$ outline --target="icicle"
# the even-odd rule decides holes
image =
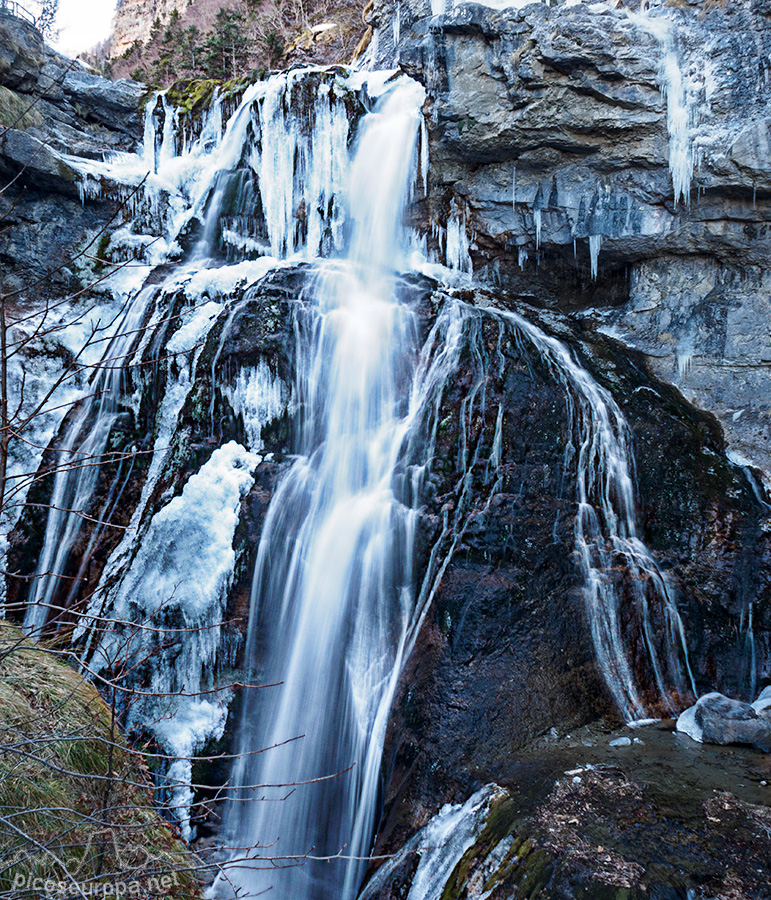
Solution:
[[[291,255],[305,246],[311,258],[320,253],[325,232],[330,229],[334,249],[342,249],[342,211],[335,198],[345,190],[348,162],[348,118],[344,103],[333,99],[328,85],[321,85],[314,107],[312,128],[308,129],[306,110],[297,111],[291,102],[291,89],[297,78],[296,71],[269,80],[263,102],[259,106],[262,140],[258,168],[261,197],[273,255],[279,257]],[[300,226],[304,223],[307,238],[303,239]],[[327,220],[327,211],[331,209],[331,217]]]
[[[683,380],[690,374],[692,367],[693,355],[693,351],[678,351],[677,356],[677,360],[678,374],[680,379]]]
[[[423,191],[424,198],[428,196],[428,185],[429,167],[430,163],[429,158],[429,140],[427,124],[424,116],[421,119],[420,143],[421,159],[421,168]]]
[[[447,222],[446,243],[446,265],[454,271],[471,274],[473,270],[473,265],[469,251],[470,247],[465,213],[453,201],[450,215]]]
[[[523,270],[525,264],[528,259],[528,252],[524,246],[520,246],[518,249],[518,263],[520,270]]]
[[[222,737],[226,718],[225,695],[203,695],[214,686],[212,674],[216,669],[228,589],[232,581],[235,558],[233,543],[240,505],[253,483],[253,471],[261,460],[233,441],[215,451],[205,465],[189,479],[183,490],[154,516],[133,562],[122,581],[111,608],[111,619],[129,624],[128,635],[116,630],[105,633],[90,664],[97,670],[109,669],[115,660],[130,658],[144,661],[143,685],[134,689],[128,712],[127,727],[152,731],[168,754],[177,758],[163,778],[171,795],[171,803],[185,839],[193,837],[188,813],[192,801],[190,757],[209,740]],[[172,665],[164,664],[162,646],[167,634],[158,624],[173,621],[184,631]]]
[[[156,91],[150,98],[145,105],[144,118],[144,127],[142,157],[145,166],[148,172],[153,172],[157,171],[157,164],[155,156],[155,149],[156,139],[153,112],[159,96]]]
[[[598,262],[599,254],[603,239],[601,235],[591,235],[589,238],[590,262],[591,278],[596,281],[598,276]]]
[[[81,466],[76,463],[81,459],[101,461],[114,423],[120,412],[120,403],[125,389],[123,368],[129,366],[135,349],[143,337],[142,326],[148,308],[156,299],[157,287],[148,287],[136,294],[128,305],[119,323],[116,335],[108,344],[104,357],[113,363],[97,370],[92,392],[84,401],[68,427],[59,458],[61,465],[57,468],[44,540],[25,615],[24,627],[28,634],[37,636],[55,611],[57,597],[64,587],[61,580],[70,557],[70,552],[83,528],[84,519],[80,511],[89,507],[100,471],[99,464]]]
[[[539,207],[533,210],[533,219],[535,231],[535,238],[536,250],[540,249],[542,226],[542,211]]]
[[[269,423],[279,418],[287,408],[289,401],[289,394],[284,382],[273,373],[264,359],[260,359],[256,367],[240,369],[233,385],[226,385],[224,391],[234,411],[243,418],[247,441],[250,451],[262,451],[262,430]]]
[[[690,186],[694,168],[694,162],[690,134],[690,121],[691,113],[683,83],[682,73],[675,52],[671,51],[666,56],[663,64],[666,88],[665,93],[668,109],[668,127],[670,135],[670,169],[672,174],[675,206],[682,199],[690,205]]]
[[[659,66],[659,83],[667,105],[667,127],[669,135],[669,166],[672,177],[675,207],[682,198],[686,206],[690,206],[690,190],[694,167],[694,160],[691,133],[691,123],[693,116],[693,104],[688,96],[676,49],[672,22],[662,19],[646,16],[647,5],[643,5],[641,13],[626,12],[629,19],[650,34],[658,41],[663,53]]]

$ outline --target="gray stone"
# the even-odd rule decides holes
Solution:
[[[93,235],[115,216],[113,204],[91,201],[82,205],[73,168],[60,157],[64,154],[100,159],[114,150],[133,150],[143,135],[142,99],[146,88],[130,81],[111,82],[86,71],[79,62],[70,60],[45,45],[39,31],[14,16],[0,15],[0,125],[5,130],[0,137],[0,176],[5,186],[0,204],[5,226],[0,237],[0,256],[3,260],[6,290],[21,290],[35,278],[31,273],[50,272],[45,281],[59,289],[71,290],[72,276],[67,265],[63,265],[87,234]]]
[[[132,150],[143,136],[142,101],[147,92],[144,86],[132,81],[122,80],[113,82],[90,73],[78,62],[63,56],[44,44],[38,31],[21,20],[8,16],[0,16],[0,85],[7,93],[3,107],[31,108],[29,118],[35,120],[25,122],[23,127],[38,139],[59,149],[92,157],[111,149]]]
[[[751,178],[754,186],[766,189],[771,185],[771,119],[764,118],[745,129],[736,139],[728,154],[728,158],[740,169],[745,170],[747,175]]]
[[[0,139],[0,156],[5,164],[6,176],[9,180],[19,175],[25,180],[34,179],[37,187],[73,196],[78,196],[75,172],[49,146],[27,132],[15,129],[8,129]]]
[[[697,725],[701,728],[703,741],[722,745],[735,743],[746,744],[754,744],[769,740],[771,736],[771,722],[761,718],[750,704],[731,699],[721,694],[712,693],[704,696],[696,704],[694,717]]]
[[[686,259],[665,255],[635,266],[628,302],[597,319],[606,332],[646,354],[650,367],[657,377],[676,386],[689,401],[717,415],[737,461],[743,460],[771,472],[771,427],[767,404],[771,391],[771,337],[768,324],[771,319],[771,272],[759,266],[722,265],[709,256],[695,255]]]
[[[758,716],[771,722],[771,687],[766,687],[761,693],[757,699],[752,705]]]

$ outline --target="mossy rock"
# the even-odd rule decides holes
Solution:
[[[529,843],[520,838],[516,829],[516,808],[512,799],[507,793],[501,792],[491,800],[485,825],[475,843],[464,854],[456,866],[441,895],[441,900],[457,900],[465,895],[465,891],[472,877],[477,873],[477,880],[481,880],[485,891],[490,891],[504,878],[513,865],[517,864],[521,854],[527,855],[530,849]],[[485,866],[494,850],[508,839],[510,839],[503,855],[496,866],[486,866],[493,871],[484,871]]]
[[[189,115],[196,115],[201,114],[211,100],[215,90],[220,86],[220,82],[213,79],[191,79],[176,81],[168,90],[166,95],[169,102],[179,109],[183,113]]]
[[[25,890],[27,896],[42,896],[45,891],[69,891],[68,896],[77,896],[76,884],[107,895],[120,887],[127,896],[160,896],[185,900],[201,897],[200,886],[192,874],[196,862],[169,824],[155,812],[148,772],[141,755],[129,748],[101,695],[49,646],[31,643],[16,627],[0,622],[0,868],[0,892]]]
[[[1,85],[0,86],[0,125],[4,127],[12,127],[24,130],[41,126],[43,122],[43,115],[32,105],[32,101]]]

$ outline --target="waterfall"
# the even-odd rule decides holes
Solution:
[[[484,414],[484,385],[493,375],[505,376],[505,359],[499,352],[504,335],[512,335],[521,355],[535,359],[563,389],[566,402],[567,436],[564,461],[565,474],[575,474],[577,513],[574,526],[574,541],[588,622],[600,673],[621,716],[630,724],[648,718],[656,706],[675,714],[681,710],[684,698],[697,693],[690,665],[685,632],[672,589],[639,534],[633,476],[635,467],[628,424],[613,397],[577,361],[566,346],[518,314],[490,307],[478,309],[448,298],[424,349],[424,357],[432,345],[444,346],[449,358],[440,371],[456,372],[461,350],[465,348],[475,361],[475,380],[461,411],[463,428],[459,461],[458,504],[454,521],[448,529],[449,545],[443,561],[435,566],[439,578],[461,540],[467,512],[473,505],[469,497],[469,474],[478,461],[479,445],[470,456],[465,422],[471,417],[477,392],[482,395],[476,415]],[[482,321],[490,318],[498,325],[498,354],[490,360],[484,347]],[[499,406],[489,461],[494,473],[500,464],[503,408]],[[440,402],[443,383],[420,382],[424,405]],[[475,503],[485,507],[499,488],[498,475],[484,479],[491,484],[491,494]],[[635,660],[631,654],[638,638],[643,650]],[[643,696],[639,685],[646,684],[649,694]],[[429,438],[427,459],[433,456]]]
[[[179,115],[163,95],[153,97],[146,106],[144,146],[139,154],[113,153],[102,161],[63,156],[80,177],[79,188],[83,197],[116,196],[124,199],[134,192],[130,206],[136,214],[135,224],[147,222],[154,234],[156,262],[175,257],[194,236],[192,256],[200,261],[230,252],[233,256],[313,257],[341,252],[346,208],[341,202],[348,182],[348,132],[364,108],[358,93],[380,89],[376,78],[361,83],[340,70],[295,69],[249,85],[239,97],[234,113],[224,122],[223,106],[234,99],[215,91],[196,132],[180,134]],[[314,102],[308,103],[308,93],[313,92]]]
[[[101,161],[66,156],[80,176],[82,196],[114,195],[124,197],[134,190],[135,227],[148,222],[166,237],[147,254],[149,262],[162,262],[179,252],[178,239],[198,221],[201,233],[192,251],[193,263],[172,274],[162,287],[149,287],[132,293],[92,379],[89,394],[78,408],[62,439],[44,542],[25,613],[25,626],[30,633],[38,632],[57,611],[72,604],[91,556],[106,527],[121,490],[117,477],[81,559],[80,572],[70,573],[72,551],[84,529],[84,510],[90,508],[111,433],[122,406],[130,405],[131,361],[151,337],[153,324],[148,321],[160,295],[172,293],[191,273],[212,264],[208,258],[235,245],[243,254],[256,247],[262,259],[243,266],[242,276],[255,280],[278,262],[266,255],[271,247],[281,254],[306,253],[311,256],[342,245],[342,216],[338,200],[347,181],[348,99],[352,92],[344,77],[312,70],[295,70],[247,87],[229,121],[223,122],[223,98],[215,92],[196,137],[179,137],[177,112],[162,95],[154,95],[146,106],[144,145],[138,154],[113,153]],[[219,282],[233,280],[232,269],[223,278],[200,271],[191,279],[188,290],[195,304],[227,289]],[[309,121],[306,108],[296,111],[292,92],[304,90],[304,78],[318,78],[318,98]],[[143,242],[133,229],[123,228],[112,239],[131,258]],[[255,216],[238,217],[248,201],[263,213],[258,223]],[[185,394],[177,393],[174,404],[162,403],[179,414]],[[170,420],[160,426],[169,439],[176,423]],[[156,475],[160,461],[155,453],[150,467]],[[136,515],[128,531],[136,536]],[[158,240],[148,236],[144,243],[151,247]]]
[[[76,595],[93,547],[109,521],[119,496],[109,495],[103,507],[100,519],[81,558],[80,568],[74,578],[65,575],[71,551],[82,530],[86,515],[84,511],[90,507],[109,437],[128,387],[127,372],[137,346],[142,344],[143,324],[157,289],[149,286],[136,294],[129,302],[117,325],[117,331],[107,348],[90,383],[88,395],[82,401],[66,431],[61,449],[55,460],[56,471],[43,547],[31,589],[25,616],[25,631],[37,635],[50,618],[56,619]],[[119,484],[116,478],[113,489]]]
[[[669,585],[638,533],[633,473],[634,467],[629,427],[614,398],[581,367],[564,345],[515,313],[501,313],[533,346],[566,392],[569,437],[565,457],[566,470],[576,465],[578,510],[575,523],[575,544],[583,579],[587,614],[599,667],[620,714],[629,723],[649,717],[649,710],[639,693],[638,683],[629,658],[629,633],[623,623],[622,602],[625,598],[639,624],[660,703],[676,715],[679,699],[697,691],[690,667],[684,627]],[[655,620],[662,621],[666,658],[661,660],[653,630]],[[619,579],[619,565],[624,568],[623,584]]]
[[[402,100],[385,101],[361,138],[361,162],[350,173],[349,129],[372,99],[391,90],[392,72],[362,76],[311,69],[285,73],[246,88],[227,122],[223,116],[224,98],[215,92],[197,132],[180,133],[179,115],[162,95],[153,97],[146,108],[144,148],[137,154],[115,154],[103,160],[77,160],[83,195],[126,196],[135,189],[133,225],[116,231],[113,246],[129,260],[142,251],[148,264],[178,257],[182,240],[189,246],[188,258],[160,284],[134,293],[94,376],[92,394],[78,409],[63,438],[65,462],[57,476],[38,573],[26,615],[29,630],[43,628],[75,556],[75,549],[117,417],[128,410],[138,413],[144,370],[139,365],[152,341],[153,353],[166,343],[155,367],[165,369],[165,388],[151,426],[152,454],[139,501],[73,633],[89,672],[119,673],[129,655],[147,662],[121,682],[136,698],[122,711],[125,726],[157,740],[172,761],[164,775],[169,805],[189,838],[190,758],[208,739],[221,737],[230,694],[216,682],[232,651],[223,645],[223,623],[235,560],[232,545],[240,504],[252,485],[264,426],[291,405],[288,391],[262,358],[231,377],[221,378],[216,366],[233,322],[250,295],[242,290],[282,264],[266,252],[295,257],[337,252],[343,245],[345,219],[354,223],[349,264],[350,297],[360,298],[360,315],[350,317],[349,347],[359,347],[355,329],[368,321],[362,309],[381,311],[374,337],[392,316],[413,336],[413,316],[392,303],[386,270],[403,264],[409,241],[401,229],[402,212],[419,170],[426,177],[426,158],[414,152],[423,90],[410,81],[395,91]],[[154,497],[159,478],[185,432],[179,418],[196,379],[199,355],[215,322],[221,322],[220,340],[211,359],[213,420],[215,384],[244,424],[249,449],[232,444],[216,452],[176,497]],[[80,564],[82,575],[133,470],[118,473]],[[317,286],[332,335],[346,301],[333,290],[338,273],[320,273]],[[365,416],[379,370],[373,359],[372,380],[361,387],[360,416]],[[398,122],[403,124],[390,153],[381,152],[377,143]],[[222,267],[222,257],[234,254],[261,257]],[[160,246],[140,232],[144,227],[166,234]],[[382,421],[395,414],[384,397]],[[353,360],[344,380],[358,376]],[[67,604],[76,596],[80,581],[76,579]],[[372,492],[383,476],[372,472]],[[393,335],[395,349],[409,339]],[[365,280],[354,273],[364,266],[369,274]],[[180,623],[187,638],[179,644]]]
[[[232,852],[212,890],[215,897],[254,895],[270,888],[287,900],[352,900],[364,875],[376,821],[381,760],[389,711],[401,669],[467,525],[501,490],[504,406],[498,405],[488,456],[470,437],[475,416],[484,411],[491,365],[504,365],[483,346],[482,321],[514,335],[519,349],[536,357],[565,391],[567,420],[566,469],[577,478],[574,544],[599,668],[624,719],[646,718],[651,703],[640,687],[630,649],[629,618],[644,648],[656,702],[675,711],[676,697],[693,689],[684,631],[670,588],[637,531],[630,432],[618,405],[561,343],[515,313],[472,307],[447,296],[422,347],[418,314],[399,299],[394,271],[406,269],[416,243],[403,222],[408,203],[429,169],[421,87],[409,79],[306,70],[286,73],[246,88],[226,123],[223,98],[215,93],[197,136],[179,134],[179,117],[162,96],[148,104],[144,152],[106,161],[79,161],[83,192],[93,196],[111,182],[142,188],[135,221],[163,228],[165,260],[179,258],[184,243],[188,259],[162,284],[134,294],[85,399],[65,431],[66,460],[92,462],[60,470],[26,622],[29,631],[43,627],[81,530],[81,510],[95,490],[101,459],[130,386],[131,366],[139,362],[164,303],[181,290],[191,316],[167,341],[166,391],[155,416],[152,457],[137,508],[74,635],[94,671],[115,672],[127,651],[147,663],[125,681],[136,700],[123,718],[130,729],[154,736],[170,759],[165,783],[185,838],[191,837],[191,757],[211,738],[223,737],[229,695],[218,686],[223,624],[236,561],[233,545],[242,502],[253,487],[266,424],[290,409],[296,424],[294,456],[271,499],[257,548],[245,658],[249,679],[237,730],[238,755],[225,814],[225,839]],[[294,307],[294,385],[291,391],[262,357],[223,379],[218,363],[249,293],[242,290],[277,267],[299,259],[312,260],[312,275]],[[175,440],[185,441],[178,421],[197,377],[200,351],[216,322],[221,330],[202,366],[211,376],[207,437],[216,443],[216,390],[243,419],[246,448],[233,441],[215,449],[179,493],[155,491]],[[455,504],[441,511],[440,533],[421,573],[412,559],[424,486],[431,469],[442,400],[463,359],[474,376],[461,404]],[[465,210],[453,206],[444,239],[449,282],[472,269]],[[117,477],[100,518],[107,522],[122,489]],[[142,240],[127,229],[119,236],[128,252]],[[104,525],[98,524],[85,551],[80,576]],[[589,237],[595,278],[601,235]],[[543,211],[536,203],[532,217],[539,245]],[[482,498],[473,474],[483,467]]]
[[[401,219],[417,172],[417,144],[424,93],[416,83],[404,79],[384,96],[362,124],[351,171],[350,208],[352,231],[347,261],[321,266],[297,314],[297,398],[301,412],[298,457],[272,499],[259,545],[253,585],[247,656],[259,683],[279,685],[246,693],[240,728],[240,759],[233,776],[238,791],[226,814],[228,840],[235,847],[260,846],[245,859],[237,852],[215,884],[215,896],[233,896],[236,889],[252,895],[272,886],[278,898],[353,898],[361,879],[374,826],[380,762],[387,718],[414,611],[412,552],[416,513],[393,485],[408,422],[410,385],[419,360],[415,314],[395,298],[392,271],[409,247]],[[252,802],[255,784],[265,793],[265,802]],[[260,860],[281,857],[278,868]],[[270,753],[254,754],[255,749],[271,746]]]

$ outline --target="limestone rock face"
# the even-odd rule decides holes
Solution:
[[[116,12],[113,35],[110,47],[112,57],[118,57],[138,41],[144,42],[149,38],[155,19],[166,22],[173,9],[182,12],[189,4],[188,0],[120,0]]]
[[[147,92],[145,86],[126,80],[111,82],[87,71],[79,62],[66,58],[45,45],[39,32],[24,21],[3,15],[0,19],[0,84],[2,91],[0,110],[3,126],[22,127],[57,151],[97,158],[106,150],[131,150],[142,137],[142,101]]]
[[[38,30],[19,19],[0,15],[0,179],[10,184],[0,200],[5,227],[0,238],[0,252],[5,264],[6,290],[18,290],[35,278],[29,273],[53,271],[49,281],[53,288],[70,283],[70,255],[87,233],[95,234],[116,212],[113,204],[99,202],[82,205],[68,156],[102,159],[110,151],[133,150],[142,137],[144,86],[126,80],[111,82],[90,73],[77,62],[64,57],[45,45]]]
[[[397,62],[427,85],[432,178],[427,212],[438,234],[435,250],[442,257],[443,228],[454,218],[468,232],[475,276],[535,305],[587,310],[616,337],[643,351],[654,372],[719,419],[737,458],[771,472],[764,399],[771,391],[766,321],[771,289],[764,272],[771,249],[770,97],[765,87],[771,43],[768,4],[751,0],[722,4],[694,0],[684,4],[650,3],[646,14],[634,3],[530,3],[502,11],[475,4],[400,2],[396,29],[394,0],[376,3],[375,58],[382,64]],[[606,321],[599,311],[614,306]]]
[[[771,364],[771,336],[767,325],[771,317],[771,278],[767,268],[758,266],[722,265],[712,256],[696,255],[685,258],[662,256],[636,265],[631,281],[629,299],[622,307],[609,311],[598,319],[609,334],[644,352],[655,375],[676,385],[686,398],[718,416],[737,464],[753,464],[771,472],[771,446],[767,402]]]

